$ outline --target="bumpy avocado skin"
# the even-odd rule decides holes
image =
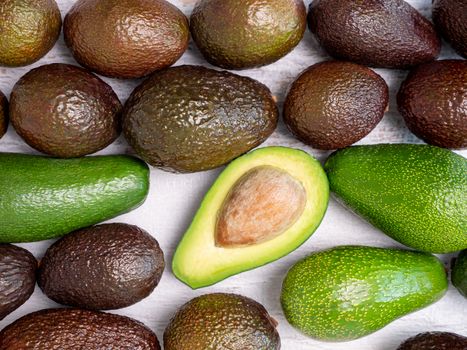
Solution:
[[[451,151],[433,146],[409,144],[381,144],[379,145],[355,146],[337,151],[327,160],[325,167],[332,191],[350,208],[394,239],[405,245],[418,250],[434,253],[447,253],[459,251],[467,248],[467,202],[464,197],[467,192],[467,160]]]
[[[429,254],[418,252],[358,246],[343,246],[313,254],[295,264],[289,271],[283,283],[281,302],[287,320],[306,335],[319,340],[336,342],[353,340],[370,334],[384,327],[393,321],[407,314],[427,306],[441,298],[446,292],[448,285],[444,266],[437,258]]]
[[[0,3],[0,66],[16,67],[29,65],[35,62],[45,55],[55,44],[59,36],[62,24],[60,11],[57,4],[54,0],[2,0]]]
[[[8,103],[7,99],[1,91],[0,92],[0,138],[3,137],[7,130],[8,126]]]
[[[388,87],[383,78],[366,67],[349,62],[327,61],[313,65],[302,73],[292,85],[288,93],[284,107],[284,120],[287,126],[296,137],[306,143],[318,149],[334,149],[343,148],[357,142],[373,130],[383,117],[388,104],[389,96]]]
[[[452,46],[459,54],[466,58],[467,58],[467,2],[455,0],[433,0],[433,20],[438,30],[441,34]]]
[[[262,305],[251,299],[240,295],[219,293],[203,295],[192,300],[180,308],[170,322],[164,334],[164,350],[279,350],[280,346],[280,338],[276,328],[277,323],[271,317]]]
[[[190,35],[188,21],[185,15],[175,6],[164,0],[78,0],[64,19],[64,35],[65,41],[78,63],[102,75],[118,78],[137,78],[145,76],[155,71],[169,66],[176,62],[187,49]]]
[[[422,333],[405,341],[405,342],[401,344],[397,350],[463,350],[467,349],[467,338],[463,336],[457,334],[444,332],[429,332],[425,333]]]
[[[306,27],[306,9],[302,0],[202,0],[197,2],[190,19],[190,28],[194,39],[198,47],[206,59],[211,63],[217,66],[228,69],[244,69],[266,65],[276,61],[291,51],[302,40]]]
[[[8,244],[0,244],[0,320],[5,317],[26,302],[32,294],[35,288],[37,262],[33,255],[25,249]]]
[[[264,142],[272,133],[277,125],[278,111],[276,104],[268,88],[255,80],[226,72],[221,72],[198,66],[177,66],[156,73],[135,89],[125,105],[123,115],[123,129],[126,138],[137,154],[150,164],[170,171],[181,172],[193,172],[212,169],[225,164]]]
[[[455,260],[452,270],[452,277],[451,275],[453,285],[457,288],[462,295],[467,298],[467,250],[463,250]]]
[[[404,119],[407,126],[414,134],[428,143],[436,146],[455,149],[467,147],[467,110],[465,106],[465,97],[467,93],[467,60],[441,60],[421,65],[412,70],[401,86],[397,96],[398,108]]]
[[[128,317],[93,311],[77,309],[45,309],[24,316],[5,328],[0,333],[0,350],[60,350],[83,349],[126,349],[157,350],[161,349],[155,334],[143,324]]]
[[[164,267],[164,255],[157,242],[150,234],[136,226],[119,223],[114,223],[95,226],[76,231],[65,236],[50,247],[42,260],[38,275],[38,285],[48,297],[61,304],[88,309],[101,310],[124,308],[131,305],[148,296],[154,289],[160,281]]]
[[[410,5],[402,0],[361,1],[347,0],[314,0],[310,5],[308,18],[310,28],[326,51],[332,56],[338,59],[347,60],[373,67],[390,68],[405,68],[434,60],[439,55],[441,47],[441,41],[432,24]]]

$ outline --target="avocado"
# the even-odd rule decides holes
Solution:
[[[0,333],[0,350],[17,350],[90,349],[127,349],[150,350],[161,350],[157,337],[151,330],[141,323],[128,317],[106,313],[77,309],[45,309],[24,316],[5,328]]]
[[[201,0],[196,3],[190,19],[190,29],[195,42],[203,55],[211,64],[228,69],[243,69],[263,66],[274,62],[286,55],[296,47],[303,37],[306,27],[306,8],[302,0],[277,0],[273,1],[255,0]]]
[[[16,67],[29,65],[37,61],[50,51],[58,39],[62,24],[60,11],[57,4],[54,0],[2,0],[0,3],[0,66]]]
[[[349,207],[392,238],[409,247],[419,250],[435,253],[447,253],[459,251],[467,248],[467,202],[464,197],[467,192],[467,159],[446,149],[425,145],[399,144],[381,144],[379,145],[355,146],[335,152],[326,162],[325,169],[328,175],[331,190]]]
[[[211,169],[221,166],[264,142],[276,128],[278,117],[278,109],[269,89],[264,85],[252,79],[227,72],[221,72],[198,66],[179,66],[157,72],[135,89],[126,103],[123,112],[123,129],[126,138],[137,154],[150,164],[170,171],[187,173]]]
[[[222,172],[204,198],[191,224],[178,246],[173,259],[173,271],[177,278],[194,289],[211,285],[235,274],[261,266],[287,255],[306,241],[318,227],[326,211],[329,197],[328,181],[320,163],[311,156],[300,150],[282,147],[268,147],[256,150],[235,160]]]
[[[101,310],[123,308],[131,305],[150,295],[161,279],[164,268],[164,255],[157,242],[150,234],[136,226],[119,223],[112,223],[95,226],[76,231],[62,238],[50,247],[42,260],[38,275],[38,285],[49,298],[61,304],[88,309]]]
[[[467,349],[467,337],[462,336],[457,334],[444,332],[429,332],[425,333],[421,333],[416,336],[409,339],[400,345],[397,350],[463,350]]]
[[[102,75],[117,78],[137,78],[145,76],[157,70],[165,68],[176,62],[187,49],[189,40],[189,25],[186,16],[175,6],[164,0],[77,0],[64,19],[64,38],[74,57],[81,65]]]
[[[452,46],[459,54],[466,58],[467,58],[467,2],[455,0],[433,0],[433,20],[437,29],[441,34]]]
[[[388,87],[383,78],[368,68],[354,63],[338,61],[325,61],[311,66],[302,73],[290,87],[284,106],[284,121],[291,132],[299,139],[315,148],[328,150],[347,147],[363,138],[374,129],[383,117],[388,104],[389,96]]]
[[[164,333],[164,350],[280,350],[280,338],[276,329],[277,323],[262,305],[251,299],[240,295],[232,294],[217,293],[203,295],[191,300],[180,308],[171,320]]]
[[[428,143],[436,146],[448,148],[467,148],[467,110],[466,106],[467,84],[467,60],[441,60],[421,65],[411,71],[401,86],[397,96],[398,109],[404,119],[407,126],[414,134]]]
[[[6,133],[8,126],[8,103],[7,99],[1,91],[0,92],[0,139]]]
[[[0,321],[27,301],[35,289],[37,261],[31,253],[25,249],[8,244],[0,244]]]
[[[467,298],[467,250],[463,250],[455,260],[452,270],[452,277],[451,275],[453,285],[457,288],[462,295]]]
[[[402,0],[357,1],[353,0],[314,0],[310,5],[308,17],[310,30],[316,35],[318,41],[330,55],[338,59],[347,60],[367,66],[386,68],[405,68],[432,61],[439,55],[441,47],[441,41],[432,24],[408,3]]]
[[[95,224],[132,210],[143,203],[147,195],[149,187],[149,170],[146,164],[138,159],[128,156],[99,156],[65,160],[38,156],[8,153],[0,153],[0,213],[0,242],[5,243],[38,241],[62,236],[75,230]]]
[[[10,114],[11,122],[17,133],[32,147],[41,152],[57,157],[66,158],[79,157],[96,152],[104,148],[114,141],[119,136],[121,129],[121,104],[117,96],[109,85],[96,76],[79,67],[65,64],[50,64],[33,69],[21,78],[13,88],[10,101]]]
[[[360,246],[341,246],[313,254],[295,264],[289,271],[283,283],[281,302],[286,318],[290,324],[309,336],[318,340],[336,342],[353,340],[370,334],[384,327],[398,318],[427,306],[440,299],[445,293],[448,287],[447,278],[443,264],[435,257],[428,253]]]

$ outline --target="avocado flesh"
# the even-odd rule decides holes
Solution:
[[[1,91],[0,92],[0,138],[2,138],[5,133],[6,133],[8,125],[8,103],[7,99]]]
[[[285,256],[305,242],[318,227],[326,211],[329,195],[328,182],[324,172],[319,162],[305,152],[285,147],[267,147],[256,150],[233,161],[220,175],[204,198],[191,224],[179,245],[174,256],[172,267],[176,277],[194,289],[209,286],[235,274],[261,266]],[[292,225],[279,235],[268,240],[252,245],[226,248],[216,245],[216,228],[218,215],[224,203],[232,188],[244,174],[253,169],[265,166],[271,166],[284,171],[301,183],[306,192],[307,199],[302,214]]]
[[[452,283],[465,298],[467,298],[467,250],[463,250],[456,259],[452,271]]]

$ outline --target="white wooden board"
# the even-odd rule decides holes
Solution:
[[[322,343],[307,338],[289,326],[282,314],[279,299],[282,280],[287,270],[297,261],[311,252],[339,245],[354,244],[396,248],[401,246],[361,219],[349,212],[332,198],[324,221],[312,237],[301,247],[290,255],[264,267],[232,277],[212,287],[194,291],[175,279],[170,268],[173,252],[196,210],[202,197],[221,169],[202,173],[183,175],[170,174],[156,169],[151,169],[151,192],[144,205],[132,212],[111,221],[124,222],[138,225],[152,233],[160,243],[165,253],[167,267],[161,282],[152,295],[136,305],[114,312],[138,319],[155,331],[160,339],[170,318],[181,305],[197,295],[213,292],[226,292],[239,293],[255,299],[264,305],[278,321],[283,350],[395,350],[401,341],[420,332],[437,330],[456,332],[467,336],[467,301],[451,286],[446,296],[439,302],[423,310],[400,319],[370,336],[349,343]],[[328,58],[308,30],[304,39],[292,53],[275,63],[266,67],[238,72],[252,77],[268,85],[282,104],[287,87],[302,70],[315,63]],[[376,70],[386,79],[391,91],[390,108],[384,119],[374,131],[359,143],[361,144],[406,142],[415,143],[421,142],[406,129],[402,119],[398,114],[394,97],[401,82],[407,74],[404,70]],[[32,66],[12,69],[0,67],[0,89],[8,96],[16,81],[31,68],[54,62],[76,63],[61,39],[48,55]],[[0,329],[27,313],[45,308],[59,306],[44,296],[38,287],[28,302],[0,322]],[[281,123],[277,130],[264,145],[282,145],[304,149],[323,161],[329,153],[315,150],[294,139]],[[37,153],[25,144],[10,127],[8,133],[0,142],[0,151]],[[122,81],[104,78],[113,86],[123,103],[139,81]],[[208,66],[191,41],[189,49],[177,64],[198,64]],[[115,143],[99,154],[133,153],[121,136]],[[37,243],[21,244],[40,260],[51,241]],[[431,0],[413,0],[408,1],[426,16],[431,18]],[[189,16],[196,0],[170,0]],[[73,4],[74,0],[58,0],[63,17]],[[449,46],[444,44],[441,58],[459,58]],[[453,255],[441,256],[447,267]],[[467,151],[459,152],[467,157]]]

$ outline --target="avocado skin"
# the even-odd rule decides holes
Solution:
[[[0,191],[2,195],[0,202],[0,242],[5,243],[38,241],[62,236],[72,231],[101,222],[134,209],[143,203],[147,195],[149,187],[149,170],[146,164],[137,158],[126,156],[99,156],[65,160],[38,156],[8,153],[0,153]]]
[[[398,318],[427,306],[441,298],[446,292],[448,285],[444,266],[437,258],[429,254],[409,251],[359,246],[341,246],[313,254],[295,264],[289,271],[283,283],[281,302],[287,320],[306,335],[319,340],[336,342],[353,340],[370,334],[384,327]]]
[[[0,333],[0,350],[61,350],[84,349],[126,349],[157,350],[161,349],[155,334],[143,324],[128,317],[106,313],[79,309],[45,309],[24,316],[5,328]]]
[[[432,24],[410,5],[402,0],[373,0],[365,1],[343,0],[314,0],[310,5],[308,20],[310,29],[316,36],[319,42],[330,55],[338,59],[347,60],[373,67],[390,68],[406,68],[434,60],[439,55],[441,48],[441,41]]]
[[[170,171],[186,173],[212,169],[225,164],[264,142],[272,133],[276,127],[278,118],[278,109],[269,89],[264,85],[252,79],[240,76],[224,71],[220,72],[199,66],[177,66],[156,73],[136,88],[124,106],[123,117],[123,130],[126,138],[137,154],[150,164]]]
[[[123,308],[131,305],[150,295],[161,279],[164,268],[164,255],[157,242],[150,234],[136,226],[118,223],[95,226],[76,231],[65,236],[50,247],[42,260],[38,275],[38,285],[48,297],[61,304],[88,309],[103,310]]]
[[[467,2],[454,0],[433,0],[433,20],[437,29],[441,34],[452,46],[459,54],[466,58],[467,58]]]
[[[234,294],[215,293],[200,296],[183,305],[171,320],[164,334],[164,350],[279,350],[280,346],[280,338],[276,328],[276,322],[262,305],[251,299],[243,296]]]
[[[37,262],[33,255],[25,249],[8,244],[0,244],[0,321],[27,301],[32,294],[35,288]]]
[[[185,15],[175,6],[164,0],[78,0],[67,14],[64,21],[64,38],[74,57],[81,65],[102,75],[117,78],[137,78],[145,76],[155,71],[169,66],[176,62],[187,49],[190,35],[188,21]]]
[[[315,148],[328,150],[346,147],[360,140],[373,130],[383,117],[389,98],[388,87],[383,78],[367,68],[350,62],[326,61],[311,66],[300,75],[291,86],[284,105],[284,121],[291,132],[299,139]]]
[[[462,295],[467,298],[467,250],[463,250],[455,260],[452,270],[452,277],[451,275],[453,285],[457,288]]]
[[[397,350],[434,350],[432,349],[441,350],[463,350],[467,349],[467,338],[463,336],[457,334],[445,332],[428,332],[426,333],[421,333],[416,336],[409,339],[400,345]]]
[[[411,71],[399,90],[397,97],[398,108],[408,128],[417,136],[430,144],[447,148],[467,148],[467,110],[465,106],[465,97],[467,93],[467,60],[441,60],[421,65]]]
[[[117,96],[109,85],[96,76],[79,67],[65,64],[50,64],[31,70],[18,81],[12,90],[10,104],[10,114],[11,122],[17,133],[32,147],[39,151],[56,157],[67,158],[79,157],[99,151],[113,142],[119,135],[121,131],[121,112],[122,106]]]
[[[381,144],[379,145],[355,146],[335,152],[326,162],[325,167],[332,191],[350,208],[394,239],[407,246],[418,250],[436,253],[447,253],[459,251],[467,248],[467,203],[464,198],[467,191],[467,159],[448,150],[427,145],[391,144]]]
[[[197,2],[190,19],[190,27],[193,38],[204,57],[212,64],[227,69],[243,69],[263,66],[274,62],[286,55],[296,47],[303,37],[306,27],[306,8],[302,0],[277,0],[273,1],[267,0],[202,0]]]
[[[0,3],[0,66],[15,67],[28,65],[37,61],[50,51],[58,39],[62,24],[60,11],[57,4],[54,0],[2,0]]]
[[[6,132],[8,127],[8,103],[7,99],[1,91],[0,92],[0,138],[2,138]]]

